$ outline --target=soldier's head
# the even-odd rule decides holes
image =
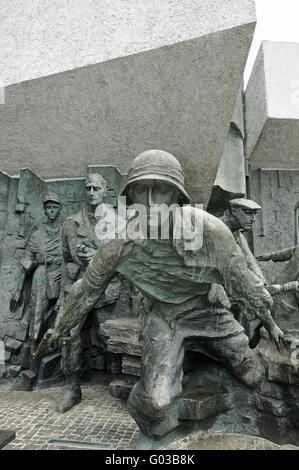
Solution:
[[[102,203],[107,193],[108,189],[108,185],[105,179],[98,173],[92,173],[86,177],[85,182],[85,188],[87,196],[87,202],[92,206],[97,206]]]
[[[251,200],[243,198],[239,198],[237,199],[233,199],[228,202],[228,209],[233,219],[235,229],[241,229],[248,232],[252,231],[254,221],[257,213],[261,208],[257,203]]]
[[[170,153],[160,150],[148,150],[138,155],[133,161],[129,173],[128,182],[120,195],[126,196],[128,205],[134,203],[144,205],[147,209],[154,204],[167,204],[165,205],[177,204],[181,205],[190,203],[190,199],[184,188],[184,175],[180,164],[176,158]]]
[[[62,204],[57,194],[54,192],[50,191],[45,193],[43,201],[44,212],[48,219],[53,220],[55,220],[58,216],[61,210]]]

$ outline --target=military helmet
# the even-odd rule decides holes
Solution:
[[[91,187],[89,186],[98,187],[104,187],[102,186],[108,187],[106,180],[98,173],[92,173],[88,175],[87,176],[85,180],[85,187]]]
[[[60,201],[58,196],[57,193],[50,191],[48,192],[46,192],[44,196],[43,203],[44,205],[47,202],[54,202],[59,204],[62,205],[61,201]]]
[[[154,180],[166,182],[176,187],[181,195],[180,204],[190,204],[190,198],[184,188],[184,174],[181,166],[177,159],[171,154],[165,151],[159,150],[148,150],[138,155],[133,161],[130,168],[127,183],[120,195],[127,196],[129,187],[136,182],[144,180]]]
[[[253,201],[249,199],[242,198],[239,198],[235,199],[228,201],[228,205],[231,207],[238,207],[243,209],[247,209],[254,210],[256,211],[261,209],[261,206],[254,201]]]

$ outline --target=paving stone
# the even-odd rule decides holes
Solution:
[[[57,450],[76,449],[64,445],[48,443],[50,439],[71,440],[86,442],[91,442],[95,439],[99,442],[111,444],[109,449],[134,449],[139,432],[137,425],[128,413],[127,409],[115,398],[110,395],[108,386],[86,386],[82,385],[83,399],[80,404],[62,416],[54,410],[56,402],[63,394],[63,387],[52,387],[47,389],[25,393],[16,391],[0,392],[0,414],[1,426],[8,429],[12,428],[17,430],[17,435],[14,441],[5,446],[5,450],[39,450],[44,449]],[[129,429],[131,439],[130,444],[125,446],[120,442]]]

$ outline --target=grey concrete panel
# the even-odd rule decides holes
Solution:
[[[250,197],[261,205],[262,209],[258,212],[254,226],[254,254],[257,255],[265,254],[293,246],[299,242],[296,238],[296,227],[295,212],[299,202],[299,171],[283,170],[253,170],[250,174],[250,182],[251,190]],[[267,262],[259,262],[266,279],[269,283],[274,282],[280,273],[284,268],[287,262],[277,262],[269,261]]]
[[[142,151],[152,148],[160,148],[174,154],[181,161],[186,177],[186,186],[194,202],[207,203],[216,175],[239,89],[246,60],[254,29],[254,22],[184,42],[39,79],[29,81],[6,88],[6,104],[0,109],[0,168],[10,174],[17,174],[23,166],[29,167],[43,178],[67,177],[74,178],[86,173],[86,165],[108,164],[117,166],[122,173],[126,173],[132,159]]]
[[[299,54],[299,44],[264,41],[261,46],[246,91],[247,154],[250,164],[256,168],[279,169],[299,169],[299,156],[298,152],[299,138]]]
[[[0,61],[2,65],[0,79],[5,85],[48,75],[137,53],[188,40],[217,31],[228,29],[255,21],[254,0],[158,0],[75,0],[30,0],[2,0],[0,16],[1,27],[0,32]]]

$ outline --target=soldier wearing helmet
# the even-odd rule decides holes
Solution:
[[[30,322],[29,337],[34,350],[44,332],[47,327],[47,321],[50,315],[56,313],[54,307],[59,296],[60,289],[62,257],[61,236],[61,224],[59,218],[61,210],[62,204],[58,196],[55,192],[47,192],[44,196],[42,203],[47,221],[42,224],[40,228],[32,233],[26,245],[24,255],[20,261],[17,287],[10,301],[10,307],[11,311],[15,311],[20,304],[22,291],[26,277],[32,275],[31,291],[29,304],[30,316]]]
[[[260,318],[272,338],[278,345],[283,333],[274,322],[268,309],[273,300],[262,283],[249,269],[229,229],[223,222],[199,208],[183,205],[190,201],[184,187],[184,175],[181,167],[175,156],[160,150],[150,150],[141,154],[134,160],[130,170],[128,182],[122,193],[127,196],[128,202],[143,205],[149,215],[154,204],[178,204],[180,214],[190,214],[192,226],[202,231],[203,244],[195,249],[186,249],[185,240],[170,235],[169,239],[137,239],[116,237],[104,243],[90,262],[83,278],[73,286],[63,312],[53,331],[47,332],[40,347],[47,347],[84,318],[103,293],[111,278],[118,272],[127,277],[143,293],[145,316],[141,334],[144,343],[141,362],[141,378],[133,387],[128,400],[128,409],[144,433],[150,436],[161,436],[177,426],[180,419],[184,419],[184,413],[177,404],[182,391],[183,361],[185,351],[194,346],[219,361],[241,381],[250,388],[256,386],[264,376],[264,370],[259,358],[248,346],[248,340],[243,329],[227,308],[219,302],[211,301],[210,290],[213,283],[222,284],[230,296],[240,302],[248,312]],[[174,225],[179,224],[182,219],[173,218]],[[134,217],[128,220],[127,225],[134,223]],[[151,224],[150,216],[147,223]]]

